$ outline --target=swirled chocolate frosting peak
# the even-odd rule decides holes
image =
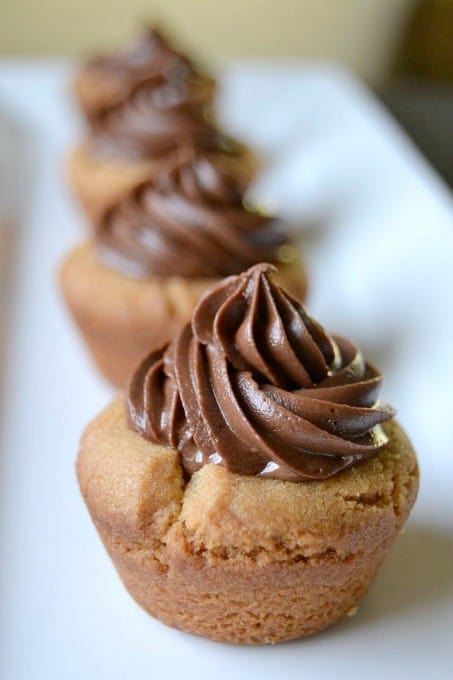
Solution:
[[[105,263],[130,275],[142,277],[175,275],[187,278],[216,278],[241,272],[255,263],[263,260],[278,261],[283,248],[291,250],[289,238],[280,221],[245,207],[241,190],[232,176],[216,162],[200,151],[189,147],[182,149],[161,165],[158,173],[137,187],[124,199],[103,216],[96,231],[96,243],[99,255]]]
[[[201,72],[190,59],[174,48],[166,36],[160,31],[152,27],[147,27],[138,38],[122,49],[91,58],[82,66],[81,77],[85,75],[101,79],[110,92],[112,100],[122,96],[129,89],[148,77],[159,75],[163,75],[169,85],[178,87],[185,84],[189,87],[195,97],[202,94],[201,87],[206,91],[207,86],[212,93],[214,86],[214,81],[207,75]],[[87,115],[94,112],[87,109]]]
[[[124,93],[118,100],[106,104],[90,114],[89,119],[90,132],[89,143],[91,153],[97,156],[136,160],[161,158],[189,140],[202,148],[221,149],[221,135],[210,120],[207,111],[199,106],[197,101],[193,99],[191,90],[185,82],[170,84],[164,74],[155,74],[142,80]]]
[[[301,305],[272,281],[273,266],[259,263],[241,275],[227,278],[209,290],[196,307],[191,321],[171,345],[146,357],[131,380],[126,403],[131,427],[149,440],[178,450],[185,472],[190,475],[205,464],[221,464],[234,473],[293,481],[304,481],[325,479],[370,458],[388,441],[380,424],[394,416],[393,410],[376,402],[382,376],[375,368],[365,362],[360,351],[349,341],[328,335],[318,323],[311,319]]]

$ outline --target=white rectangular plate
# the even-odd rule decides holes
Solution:
[[[452,678],[452,630],[453,518],[452,393],[453,209],[449,192],[373,98],[347,73],[327,65],[232,65],[224,75],[223,115],[231,128],[261,149],[266,169],[253,191],[260,201],[271,205],[302,229],[304,252],[311,278],[308,308],[329,330],[352,336],[386,373],[385,398],[395,405],[418,450],[423,484],[414,513],[356,616],[311,639],[264,648],[222,646],[169,629],[142,612],[124,591],[89,519],[78,492],[73,467],[79,435],[86,422],[109,400],[111,392],[97,377],[59,299],[55,278],[59,260],[84,233],[84,225],[64,186],[61,169],[63,155],[80,131],[66,93],[69,69],[65,64],[3,62],[0,68],[0,111],[12,124],[0,145],[1,160],[16,178],[15,228],[10,251],[12,286],[2,285],[2,294],[8,298],[1,322],[7,330],[7,349],[3,362],[0,498],[0,531],[1,563],[0,677],[4,680],[198,678],[234,679],[292,677],[315,678]]]

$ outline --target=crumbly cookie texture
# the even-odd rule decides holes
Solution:
[[[88,223],[93,224],[97,222],[105,211],[123,198],[132,188],[152,175],[156,167],[156,161],[116,162],[101,162],[92,156],[86,144],[82,144],[72,151],[67,160],[67,175],[70,186],[88,218]]]
[[[89,425],[82,439],[77,468],[81,491],[100,535],[128,591],[145,610],[168,625],[221,642],[248,643],[272,643],[306,636],[325,628],[348,614],[366,591],[389,548],[404,523],[415,500],[418,486],[417,462],[409,440],[395,420],[384,425],[390,441],[375,457],[334,477],[319,482],[297,483],[236,475],[217,465],[205,465],[185,484],[177,452],[146,441],[127,426],[122,396],[118,398]]]
[[[136,185],[152,176],[163,160],[103,161],[95,158],[90,152],[87,144],[81,144],[72,151],[67,160],[67,175],[70,186],[88,218],[89,224],[95,224],[107,209],[117,203]],[[240,184],[246,187],[254,177],[259,167],[258,157],[251,151],[245,149],[240,156],[229,156],[225,154],[212,154],[221,167],[235,176]]]
[[[67,304],[87,344],[100,371],[109,382],[118,387],[124,387],[139,362],[148,351],[158,348],[170,340],[189,319],[199,298],[216,281],[212,279],[187,279],[180,277],[171,277],[159,279],[137,279],[126,276],[102,264],[96,256],[93,244],[87,243],[72,251],[60,268],[60,285]],[[305,295],[306,279],[300,262],[296,261],[291,264],[281,266],[276,279],[299,299]]]

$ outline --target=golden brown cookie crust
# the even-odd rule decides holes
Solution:
[[[365,592],[414,504],[418,486],[418,470],[415,455],[405,434],[394,420],[385,426],[390,442],[374,458],[331,479],[306,484],[239,476],[215,465],[204,466],[185,484],[176,451],[147,442],[126,424],[123,397],[119,397],[89,425],[82,439],[77,468],[81,491],[104,543],[129,592],[144,609],[168,625],[221,642],[250,643],[270,643],[306,636],[325,628],[346,615]]]
[[[112,206],[125,197],[127,193],[141,182],[151,177],[161,164],[162,160],[138,161],[118,161],[112,162],[100,161],[93,157],[86,143],[75,148],[67,159],[67,173],[69,184],[87,216],[90,225],[95,224],[108,208]],[[225,154],[215,154],[211,155],[227,172],[231,172],[242,186],[246,187],[254,177],[259,167],[259,162],[256,155],[244,147],[243,153],[239,156],[229,156]]]
[[[136,279],[124,275],[102,264],[96,256],[93,245],[90,241],[72,251],[63,263],[60,270],[60,284],[63,295],[72,315],[89,347],[100,372],[115,386],[123,388],[144,354],[167,343],[190,318],[194,307],[202,295],[217,279],[187,279],[175,276],[166,278]],[[277,281],[300,299],[305,295],[306,279],[299,261],[279,268]]]
[[[116,162],[101,162],[92,156],[89,152],[87,144],[82,144],[74,149],[67,159],[67,174],[70,185],[75,195],[87,216],[90,225],[95,224],[107,209],[117,203],[135,186],[152,175],[157,166],[156,161]]]
[[[110,104],[116,95],[116,89],[111,85],[110,80],[93,75],[85,69],[82,69],[75,77],[72,84],[72,91],[79,107],[83,113],[90,111],[96,111]]]

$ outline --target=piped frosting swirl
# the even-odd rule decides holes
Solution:
[[[141,184],[103,216],[96,231],[96,246],[102,260],[128,274],[142,277],[179,275],[187,278],[196,277],[207,278],[239,273],[260,260],[278,261],[280,249],[289,245],[289,238],[278,219],[268,217],[244,205],[242,191],[233,177],[207,156],[192,148],[186,148],[181,150],[164,164],[153,178]]]
[[[206,463],[221,464],[234,473],[293,481],[325,479],[371,457],[388,441],[380,424],[394,416],[393,410],[378,404],[377,397],[382,378],[378,370],[365,362],[360,351],[349,341],[328,335],[318,323],[311,319],[301,305],[272,281],[273,267],[260,263],[239,276],[229,277],[210,289],[196,307],[191,321],[170,346],[149,355],[140,365],[130,383],[127,406],[131,427],[149,440],[178,450],[185,472],[190,475]]]
[[[112,103],[121,99],[132,88],[149,77],[162,76],[170,87],[187,87],[191,94],[192,99],[201,105],[210,103],[215,87],[214,81],[206,74],[199,70],[193,61],[175,49],[161,32],[154,28],[149,27],[140,36],[124,49],[91,58],[83,65],[80,76],[101,81],[102,88],[108,95],[108,99]],[[97,109],[96,105],[87,108],[85,103],[85,111],[88,116],[92,116]]]
[[[219,131],[210,118],[208,110],[200,106],[187,83],[169,83],[164,74],[157,74],[148,77],[129,89],[117,100],[104,105],[89,115],[90,132],[89,143],[91,152],[96,156],[138,160],[160,158],[188,142],[204,150],[218,151],[230,155],[238,155],[243,152],[243,147],[237,142]]]

